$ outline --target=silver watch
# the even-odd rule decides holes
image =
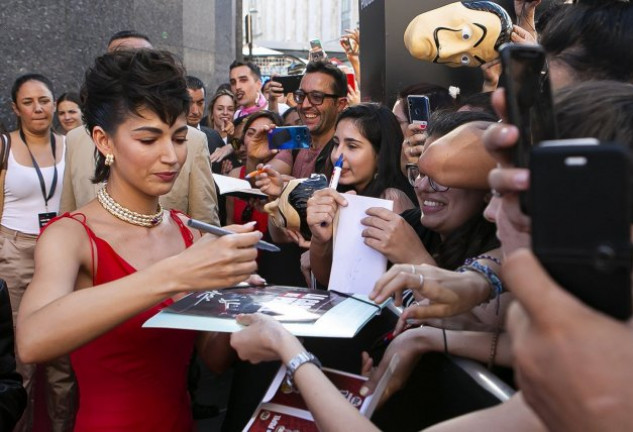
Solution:
[[[294,382],[294,375],[297,369],[301,366],[306,363],[312,363],[321,369],[322,366],[319,360],[311,353],[307,351],[303,351],[298,354],[289,361],[286,365],[286,384],[294,389],[295,389]]]

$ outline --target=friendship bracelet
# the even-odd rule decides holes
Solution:
[[[502,265],[501,260],[496,257],[489,255],[482,254],[472,258],[468,258],[464,261],[464,265],[469,265],[475,261],[479,260],[483,260],[483,259],[491,261],[499,265]]]
[[[501,281],[494,271],[487,266],[473,260],[473,261],[464,265],[459,267],[456,271],[458,272],[473,271],[483,276],[487,280],[491,287],[491,292],[488,301],[495,299],[499,300],[499,296],[503,291],[503,285]],[[500,302],[497,301],[496,312],[498,315],[500,307]]]

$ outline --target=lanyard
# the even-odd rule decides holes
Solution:
[[[44,179],[38,164],[31,151],[26,140],[22,130],[20,128],[19,133],[20,137],[25,144],[30,155],[32,162],[34,168],[35,168],[40,184],[42,193],[45,203],[46,210],[48,211],[48,202],[55,193],[58,175],[56,164],[57,164],[56,157],[56,147],[55,138],[52,131],[50,133],[50,139],[52,152],[54,163],[53,165],[54,169],[54,173],[51,186],[47,197],[46,191],[46,187]]]

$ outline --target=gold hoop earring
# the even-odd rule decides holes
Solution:
[[[114,163],[114,156],[112,153],[108,153],[105,157],[105,165],[109,167],[110,166]]]

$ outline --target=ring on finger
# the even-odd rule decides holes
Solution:
[[[411,265],[412,273],[412,274],[416,274],[416,270],[415,265],[411,264],[409,265]]]
[[[424,278],[422,274],[420,274],[418,275],[419,279],[419,289],[422,290],[424,282]]]

